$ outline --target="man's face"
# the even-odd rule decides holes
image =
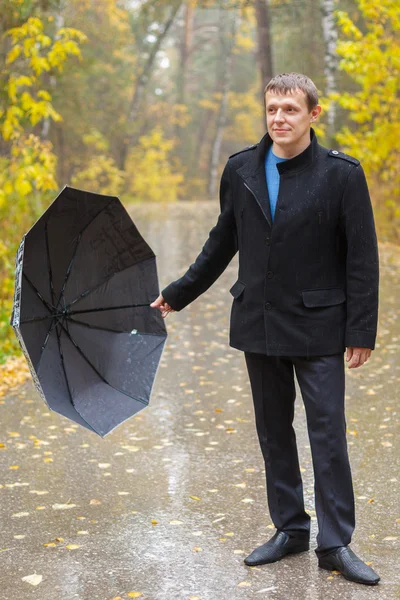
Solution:
[[[321,110],[319,105],[309,112],[309,110],[304,92],[300,90],[296,90],[284,95],[269,91],[266,94],[266,119],[268,132],[273,141],[280,146],[293,146],[308,134],[312,122],[316,120]]]

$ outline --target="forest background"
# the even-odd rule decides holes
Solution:
[[[374,207],[379,240],[400,243],[399,79],[400,59],[400,0],[285,0],[177,0],[169,2],[157,0],[0,0],[0,363],[19,350],[9,323],[14,285],[15,254],[21,238],[65,185],[118,196],[124,203],[216,199],[221,172],[228,155],[258,141],[266,133],[263,90],[268,80],[276,73],[294,71],[305,73],[314,80],[320,93],[324,114],[315,128],[321,144],[343,150],[361,160],[368,179]]]

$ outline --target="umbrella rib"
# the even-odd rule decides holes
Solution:
[[[53,321],[55,322],[51,322],[48,330],[43,344],[41,348],[40,354],[36,367],[36,371],[38,371],[41,363],[42,357],[48,341],[50,337],[50,335],[56,326],[57,325],[57,321]]]
[[[49,312],[51,313],[51,309],[54,308],[52,309],[56,308],[51,304],[46,301],[42,296],[38,290],[28,277],[24,271],[23,274],[23,275],[32,288],[38,296]]]
[[[77,344],[70,334],[67,328],[66,329],[60,321],[60,325],[70,340],[81,355],[84,359],[100,378],[108,385],[117,391],[125,395],[130,398],[139,401],[147,407],[148,403],[142,399],[134,397],[119,389],[114,386],[106,380],[91,362],[86,356],[82,350]]]
[[[70,321],[76,324],[77,324],[93,329],[110,332],[115,333],[123,333],[127,334],[132,332],[127,331],[123,331],[106,328],[93,325],[71,318]],[[145,332],[137,331],[137,334],[144,335],[161,337],[161,334],[154,333],[150,332]]]
[[[152,259],[154,257],[147,257],[142,260],[135,263],[121,270],[116,273],[113,273],[103,281],[96,284],[91,288],[88,289],[83,292],[73,300],[67,304],[67,308],[74,304],[82,299],[105,283],[106,283],[113,277],[117,274],[123,273],[126,270],[130,268],[148,260]]]
[[[48,266],[49,279],[51,295],[53,304],[54,306],[55,295],[53,285],[53,281],[51,264],[49,247],[48,230],[48,221],[46,221],[45,226],[45,234],[46,250]]]
[[[62,289],[61,289],[56,306],[58,307],[61,299],[63,296],[68,279],[76,256],[77,250],[83,234],[86,229],[91,225],[96,218],[114,202],[114,200],[112,200],[98,212],[93,217],[78,234],[77,241],[75,246],[73,255],[66,273]]]
[[[113,203],[115,202],[115,198],[113,198],[110,202],[103,207],[98,213],[96,213],[93,217],[78,234],[82,237],[82,235],[86,229],[90,226],[97,217]]]
[[[60,338],[60,335],[58,330],[56,327],[57,338],[60,356],[61,358],[61,362],[63,370],[70,399],[72,405],[77,411],[81,418],[86,422],[90,429],[94,430],[98,433],[94,428],[81,414],[76,407],[74,403],[72,393],[70,387],[68,378],[65,366],[64,357],[62,350]]]
[[[137,331],[137,334],[145,336],[149,336],[162,337],[162,339],[158,345],[154,348],[151,348],[147,354],[141,357],[143,359],[147,357],[150,353],[157,349],[160,345],[164,343],[165,339],[165,337],[164,337],[159,334],[153,333],[141,332]],[[73,319],[70,319],[70,321],[76,324],[80,324],[80,325],[88,327],[92,329],[107,331],[120,334],[120,333],[124,333],[127,334],[131,332],[124,332],[113,330],[103,328],[95,326],[90,325],[83,322],[77,321]]]
[[[68,281],[71,270],[75,259],[79,243],[81,239],[82,233],[81,231],[78,235],[73,254],[64,279],[63,285],[61,290],[57,301],[56,308],[57,309],[64,294],[65,288]]]
[[[51,321],[46,335],[45,340],[42,346],[37,366],[37,370],[40,364],[43,353],[53,328],[54,328],[54,321]],[[24,272],[23,274],[30,285],[36,293],[42,302],[49,312],[51,311],[48,304],[41,295],[40,293]],[[53,314],[51,314],[44,318],[53,318]],[[57,321],[55,321],[55,324],[57,324]]]
[[[43,317],[34,317],[21,321],[21,324],[25,324],[30,323],[42,321],[50,318],[66,316],[66,317],[77,314],[95,312],[128,308],[137,307],[150,306],[150,304],[132,304],[130,305],[125,305],[113,307],[106,307],[93,309],[89,309],[77,311],[71,311],[67,313],[54,313],[50,315]]]
[[[104,311],[112,310],[129,308],[136,307],[147,307],[151,305],[148,303],[146,304],[134,304],[124,305],[109,307],[103,307],[99,308],[89,309],[74,311],[70,311],[69,314],[79,314]]]
[[[110,206],[115,200],[113,199],[98,212],[92,217],[92,218],[78,234],[77,241],[75,246],[73,255],[65,276],[64,282],[57,301],[56,307],[58,307],[61,300],[63,296],[65,289],[69,276],[77,251],[82,235],[84,232],[100,214]],[[46,221],[45,227],[47,260],[48,260],[50,279],[50,287],[52,295],[53,303],[55,299],[55,294],[53,286],[51,265],[49,248],[48,233],[48,224]]]

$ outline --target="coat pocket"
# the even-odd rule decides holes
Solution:
[[[306,307],[324,307],[331,306],[343,303],[347,299],[344,290],[338,287],[336,288],[316,289],[302,290],[302,294],[303,302]]]
[[[239,280],[237,280],[234,284],[229,291],[235,299],[237,299],[243,291],[245,287],[245,284]]]

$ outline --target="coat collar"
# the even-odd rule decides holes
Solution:
[[[310,134],[311,142],[307,148],[302,152],[294,157],[278,164],[277,166],[280,173],[294,173],[299,171],[306,167],[313,162],[316,154],[318,142],[314,129],[310,127]],[[265,163],[265,157],[267,152],[273,141],[268,132],[267,132],[258,143],[255,151],[249,160],[237,170],[238,174],[244,179],[258,172]]]
[[[244,180],[245,184],[257,201],[271,227],[272,227],[272,218],[270,210],[270,204],[266,180],[265,165],[265,159],[266,153],[274,141],[267,132],[260,141],[257,146],[250,159],[243,165],[237,169],[237,173]],[[311,142],[305,150],[293,158],[277,164],[280,175],[290,174],[295,174],[309,166],[314,160],[316,155],[318,146],[317,137],[313,128],[310,128],[310,134]]]

